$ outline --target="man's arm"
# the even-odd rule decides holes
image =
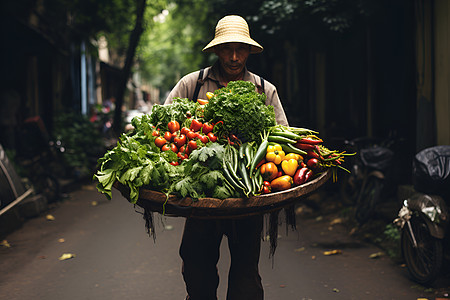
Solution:
[[[266,81],[265,93],[267,98],[266,99],[266,105],[272,105],[274,108],[275,115],[277,124],[287,126],[289,126],[289,124],[283,107],[280,99],[279,98],[277,91],[274,85]]]

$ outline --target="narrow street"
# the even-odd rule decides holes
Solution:
[[[41,299],[49,300],[114,299],[153,299],[182,300],[186,295],[181,273],[181,262],[178,253],[183,227],[183,218],[157,218],[156,242],[145,233],[144,220],[116,190],[111,202],[96,191],[94,183],[88,183],[70,194],[67,199],[57,204],[46,213],[25,223],[23,227],[6,237],[9,247],[0,245],[0,299],[16,300]],[[380,253],[380,249],[352,239],[340,224],[330,225],[330,220],[325,216],[319,219],[300,219],[297,232],[289,231],[287,236],[284,226],[280,227],[278,246],[274,260],[268,257],[270,244],[265,241],[261,251],[260,267],[267,300],[322,299],[415,299],[420,298],[435,299],[436,295],[409,280],[406,269],[396,264],[387,255],[381,255],[377,258],[369,258],[373,253]],[[226,279],[229,257],[225,238],[219,268],[221,279],[218,296],[225,300],[226,290]],[[341,254],[326,256],[323,251],[341,249]],[[67,252],[75,257],[65,260],[58,259]],[[54,216],[53,220],[48,220],[48,215]]]

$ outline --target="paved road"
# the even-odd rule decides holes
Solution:
[[[178,253],[184,220],[180,218],[158,218],[156,243],[146,234],[143,219],[119,193],[114,193],[112,202],[107,200],[95,190],[92,183],[70,194],[70,198],[60,203],[49,211],[55,220],[47,220],[46,215],[30,220],[21,228],[6,238],[11,247],[0,246],[0,299],[17,300],[33,299],[60,300],[102,299],[115,300],[166,299],[185,299],[185,290],[180,271],[181,262]],[[433,294],[409,281],[405,269],[395,264],[386,256],[370,259],[370,255],[381,250],[351,239],[341,225],[332,225],[326,217],[320,221],[313,219],[301,219],[298,232],[291,231],[287,236],[284,227],[280,229],[279,244],[274,261],[268,258],[269,250],[268,242],[263,242],[260,267],[267,300],[320,299],[416,299],[422,297],[434,298]],[[219,265],[221,283],[219,287],[219,299],[225,299],[226,289],[226,271],[229,259],[225,238]],[[322,251],[340,249],[342,254],[325,256]],[[75,254],[74,259],[58,260],[65,253]]]

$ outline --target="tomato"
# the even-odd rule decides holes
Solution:
[[[182,160],[186,159],[188,158],[188,154],[184,153],[180,151],[180,152],[177,153],[177,157]]]
[[[169,163],[174,166],[178,166],[179,164],[179,162],[178,161],[174,161]]]
[[[192,151],[192,149],[188,146],[187,146],[184,152],[185,152],[185,153],[188,157]]]
[[[262,190],[263,194],[266,194],[271,192],[271,185],[269,181],[264,181],[263,184]]]
[[[271,181],[276,178],[278,173],[278,169],[276,165],[272,162],[270,162],[263,164],[261,167],[261,174],[265,181]]]
[[[212,132],[214,125],[207,123],[203,123],[202,128],[202,132],[205,134],[209,134],[207,133]]]
[[[191,123],[190,128],[193,131],[199,131],[202,127],[203,124],[197,119],[193,119]]]
[[[312,158],[308,160],[306,164],[307,164],[307,165],[310,169],[314,169],[318,167],[319,165],[319,160],[315,158]]]
[[[185,151],[185,146],[184,145],[179,148],[179,152],[184,153]]]
[[[173,120],[168,123],[168,128],[171,133],[173,133],[179,130],[180,130],[180,125],[177,121]]]
[[[161,149],[163,151],[167,151],[171,150],[170,146],[168,144],[164,144]]]
[[[181,128],[180,133],[186,135],[187,135],[187,134],[190,130],[190,129],[186,127],[182,127],[184,128]]]
[[[209,142],[209,140],[207,136],[203,135],[199,135],[198,137],[201,142],[205,144]]]
[[[216,142],[217,140],[217,136],[215,136],[213,132],[209,132],[207,135],[210,141],[212,142]]]
[[[164,134],[164,138],[169,142],[172,141],[173,137],[172,133],[168,131],[167,130]]]
[[[174,141],[174,143],[177,147],[181,147],[181,146],[185,145],[186,141],[186,135],[182,134],[180,136],[176,136],[173,141]]]
[[[159,138],[158,136],[155,140],[155,145],[160,148],[164,145],[166,144],[167,140],[164,138],[159,136]]]
[[[190,142],[189,140],[188,147],[189,149],[193,150],[197,149],[198,146],[197,145],[196,141],[192,140]]]
[[[178,148],[175,144],[171,143],[170,145],[170,149],[175,153],[179,152],[178,151]]]
[[[189,130],[186,135],[189,140],[192,140],[196,138],[197,137],[197,133],[196,133],[193,131]]]
[[[159,136],[159,131],[155,130],[154,131],[153,129],[152,136],[157,136],[155,137]]]

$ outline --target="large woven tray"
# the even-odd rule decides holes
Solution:
[[[184,198],[179,198],[174,195],[170,195],[167,199],[165,194],[156,191],[140,188],[139,198],[136,204],[144,209],[156,212],[163,213],[168,216],[204,218],[236,218],[266,213],[277,210],[290,205],[308,195],[316,190],[326,182],[331,176],[331,171],[328,170],[311,181],[293,188],[283,191],[245,198],[230,198],[226,199],[208,198],[202,198],[195,201],[188,197]],[[113,186],[120,191],[123,196],[129,200],[129,188],[117,182]]]

